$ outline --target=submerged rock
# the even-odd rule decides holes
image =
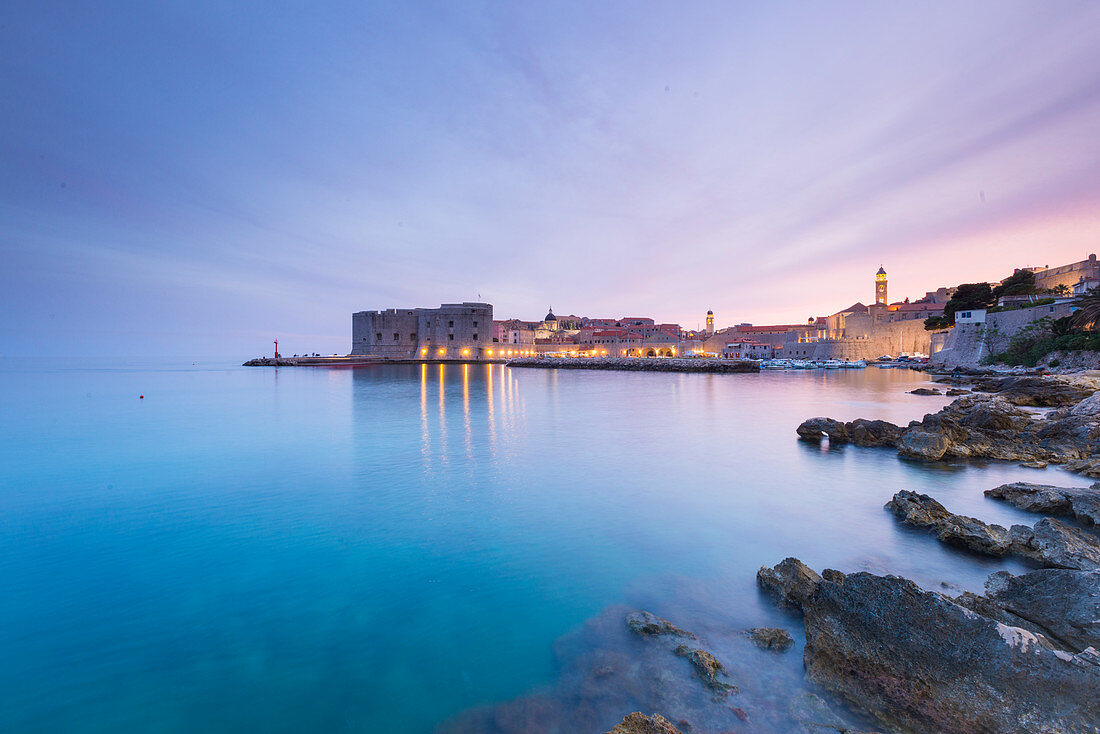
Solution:
[[[605,734],[682,734],[681,730],[677,728],[670,722],[662,716],[658,714],[647,716],[639,712],[635,712],[628,715],[619,723]]]
[[[925,732],[1100,732],[1100,656],[1093,647],[1079,653],[1045,648],[1033,632],[983,616],[938,593],[923,590],[907,579],[863,573],[846,574],[840,582],[818,578],[807,595],[801,562],[783,562],[762,576],[775,582],[768,588],[790,588],[801,592],[784,600],[803,609],[807,641],[803,660],[810,678],[873,714],[886,724],[906,730]]]
[[[1024,482],[1015,482],[984,491],[986,496],[1005,500],[1022,509],[1033,512],[1055,515],[1072,516],[1089,523],[1100,525],[1100,491],[1092,488],[1068,488]]]
[[[702,649],[694,649],[682,644],[676,648],[675,652],[678,656],[687,658],[697,676],[710,688],[720,695],[724,695],[730,691],[736,691],[738,687],[720,680],[719,675],[728,677],[725,667],[709,652]]]
[[[884,506],[906,523],[919,527],[931,528],[939,540],[981,553],[998,556],[1005,555],[1010,549],[1009,531],[998,525],[991,525],[974,518],[951,513],[930,496],[902,489]]]
[[[630,629],[639,635],[647,637],[669,636],[695,639],[695,635],[676,626],[670,622],[647,611],[643,610],[638,612],[630,614],[627,619],[627,624]]]
[[[943,395],[943,394],[940,390],[931,388],[919,388],[909,391],[909,394],[926,396]]]
[[[774,628],[762,627],[762,628],[750,628],[747,633],[751,640],[759,647],[783,652],[790,648],[794,643],[793,637],[786,630],[779,628]]]

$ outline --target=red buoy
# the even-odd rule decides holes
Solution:
[[[145,397],[142,395],[140,395],[139,398],[142,399]]]

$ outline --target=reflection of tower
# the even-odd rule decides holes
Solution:
[[[705,330],[707,334],[714,334],[714,316],[712,310],[708,310],[706,316],[706,328]]]
[[[875,303],[878,305],[888,305],[887,294],[887,273],[881,265],[876,275]]]

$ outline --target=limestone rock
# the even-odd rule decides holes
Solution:
[[[931,388],[919,388],[909,391],[909,394],[926,396],[943,395],[943,393],[939,390]]]
[[[682,734],[681,730],[672,725],[669,721],[659,714],[647,716],[639,712],[634,712],[626,716],[621,722],[605,734]]]
[[[988,555],[1001,556],[1010,550],[1009,532],[1001,526],[987,524],[977,519],[948,512],[939,502],[927,495],[902,489],[884,506],[907,524],[932,529],[937,537],[944,542]]]
[[[1072,650],[1079,652],[1091,647],[1100,649],[1100,572],[1059,569],[1043,569],[1017,576],[1004,571],[992,574],[986,582],[987,597],[1008,612],[1037,626],[1047,635]]]
[[[1079,654],[1043,647],[1032,632],[993,620],[959,605],[939,593],[924,591],[906,579],[862,573],[848,574],[841,583],[819,579],[808,596],[788,598],[801,604],[807,636],[804,660],[809,678],[875,715],[886,724],[909,732],[1100,732],[1100,655],[1092,647]],[[789,575],[805,576],[797,562],[771,568],[781,587],[796,588]]]
[[[751,640],[759,647],[783,652],[790,648],[794,643],[792,636],[786,630],[779,628],[750,628],[747,632]]]
[[[1007,501],[1022,509],[1033,512],[1063,516],[1071,516],[1088,523],[1100,525],[1100,491],[1093,488],[1069,488],[1025,482],[1014,482],[985,491],[986,496]]]
[[[991,598],[969,592],[964,592],[952,600],[957,604],[988,618],[1007,625],[1024,629],[1034,634],[1038,643],[1049,649],[1066,649],[1066,645],[1061,640],[1056,641],[1053,635],[1047,629],[1013,613]]]

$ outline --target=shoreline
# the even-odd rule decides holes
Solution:
[[[608,358],[604,357],[584,358],[535,357],[510,360],[506,364],[510,367],[556,369],[579,369],[617,371],[705,373],[757,373],[761,371],[759,363],[748,360],[741,360],[682,358]]]

